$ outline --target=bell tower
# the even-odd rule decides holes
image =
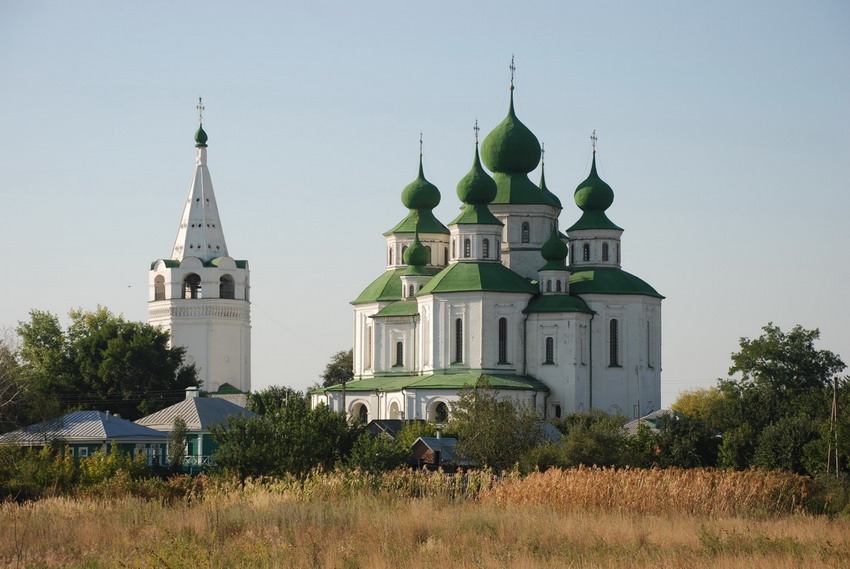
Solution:
[[[195,134],[196,166],[170,258],[154,260],[149,273],[149,323],[170,331],[172,345],[186,348],[186,364],[195,364],[204,390],[217,391],[225,383],[247,393],[251,390],[250,360],[250,282],[248,261],[236,260],[229,256],[207,164],[207,135],[203,128],[203,105],[199,98],[199,128]]]

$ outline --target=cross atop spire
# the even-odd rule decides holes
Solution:
[[[545,143],[541,143],[541,165],[545,165]]]
[[[419,143],[420,147],[420,158],[424,157],[423,156],[423,133],[420,131]]]
[[[202,97],[199,97],[199,101],[197,105],[196,104],[196,108],[199,112],[199,125],[203,125],[203,112],[205,108],[202,102]]]
[[[592,151],[594,155],[596,152],[596,144],[598,139],[596,135],[596,130],[594,129],[590,138],[592,142]]]
[[[476,119],[474,124],[475,142],[476,146],[478,145],[479,141],[479,133],[480,129],[478,124],[478,120]]]
[[[514,79],[516,67],[515,66],[515,61],[514,56],[512,53],[511,63],[509,67],[511,73],[510,86],[510,90],[513,91],[514,89]]]

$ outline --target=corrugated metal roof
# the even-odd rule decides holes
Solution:
[[[221,398],[191,397],[183,401],[140,419],[136,423],[159,431],[168,432],[172,431],[174,418],[179,416],[186,422],[188,431],[201,431],[208,430],[211,425],[223,423],[226,417],[232,415],[242,415],[249,418],[256,416],[256,414],[240,406]]]
[[[0,436],[0,442],[9,442],[23,444],[42,444],[47,441],[59,439],[70,442],[96,440],[101,441],[124,440],[161,442],[168,438],[166,434],[101,411],[75,411],[53,420],[33,425]]]

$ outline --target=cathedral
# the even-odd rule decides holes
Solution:
[[[589,176],[577,186],[573,198],[578,210],[561,225],[562,202],[545,184],[539,139],[516,116],[513,81],[507,117],[484,138],[479,151],[477,126],[472,168],[457,184],[457,195],[462,203],[460,214],[445,226],[432,212],[442,199],[439,189],[424,178],[421,152],[417,177],[400,194],[408,214],[386,234],[386,270],[354,299],[354,381],[312,392],[313,403],[322,402],[366,421],[376,419],[423,419],[445,422],[461,388],[486,382],[502,396],[527,404],[549,419],[595,408],[636,418],[660,408],[661,338],[661,296],[652,286],[622,269],[621,235],[624,231],[605,214],[615,198],[612,188],[597,174],[595,136]],[[536,185],[527,176],[541,164],[540,184]]]
[[[196,165],[170,257],[153,261],[149,273],[149,323],[170,331],[172,345],[186,348],[185,363],[196,366],[203,390],[225,396],[251,392],[250,341],[250,284],[248,262],[229,257],[207,163],[207,134],[204,130],[201,114],[199,128],[195,135]],[[198,108],[202,113],[203,105],[199,102]]]

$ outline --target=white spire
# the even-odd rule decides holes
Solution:
[[[219,257],[228,256],[224,235],[221,225],[206,157],[206,134],[201,126],[196,136],[196,168],[183,212],[172,252],[171,258],[179,261],[186,257],[197,257],[204,261]]]

